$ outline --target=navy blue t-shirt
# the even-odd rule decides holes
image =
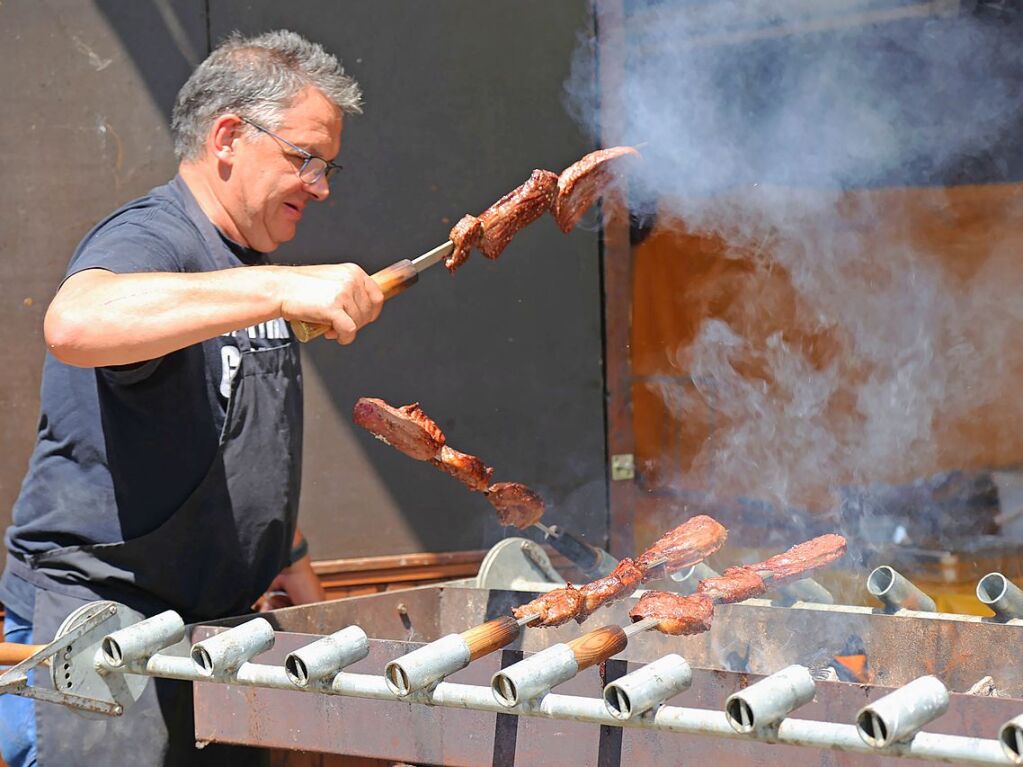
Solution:
[[[241,355],[233,334],[227,334],[138,365],[90,369],[64,365],[47,352],[43,370],[40,418],[36,442],[5,539],[9,554],[23,559],[57,548],[130,540],[158,528],[181,506],[206,475],[218,448],[232,378]],[[119,273],[160,272],[199,272],[265,263],[265,256],[223,238],[223,247],[212,253],[186,211],[183,195],[190,194],[180,177],[121,208],[99,224],[81,242],[68,265],[67,276],[96,267]],[[0,580],[0,602],[24,617],[32,618],[34,587],[7,571]],[[253,348],[280,343],[291,334],[284,320],[275,320],[245,329]]]

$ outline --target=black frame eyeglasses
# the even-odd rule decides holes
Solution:
[[[314,185],[322,178],[330,179],[336,172],[342,170],[343,166],[315,155],[302,148],[295,145],[282,137],[244,116],[238,116],[241,121],[279,141],[299,154],[304,161],[298,170],[298,175],[303,182],[309,185]]]

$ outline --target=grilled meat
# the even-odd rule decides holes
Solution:
[[[478,218],[467,214],[461,218],[451,230],[449,234],[449,239],[454,245],[453,251],[445,260],[445,266],[452,273],[468,259],[472,248],[479,246],[483,236],[483,222]]]
[[[584,214],[596,201],[616,177],[626,159],[641,157],[637,150],[628,146],[619,146],[591,152],[562,172],[558,179],[557,190],[552,210],[553,215],[559,227],[566,233],[570,232]]]
[[[568,609],[568,604],[559,604],[560,610],[553,612],[558,623],[548,623],[545,618],[530,622],[531,626],[557,626],[574,616],[581,621],[603,605],[630,595],[644,581],[659,577],[664,571],[664,566],[645,566],[643,562],[655,561],[660,558],[669,557],[668,569],[672,570],[695,564],[719,549],[727,534],[726,529],[710,517],[699,515],[688,520],[663,536],[637,560],[623,559],[609,576],[594,581],[578,589],[568,587],[579,596],[575,615],[563,616],[563,610]],[[558,593],[566,589],[558,589],[537,600],[547,598],[554,600],[560,599]],[[677,567],[671,566],[672,557],[682,561]],[[525,611],[515,614],[519,617],[532,613]],[[690,536],[694,540],[686,542]]]
[[[494,483],[485,491],[488,499],[497,511],[498,520],[503,525],[511,525],[521,529],[528,527],[539,520],[543,515],[545,508],[543,500],[530,488],[520,483],[510,482]]]
[[[558,184],[558,176],[550,171],[537,169],[533,171],[529,179],[514,190],[496,202],[479,216],[484,231],[479,247],[484,256],[491,259],[497,259],[516,233],[540,217],[553,203]]]
[[[752,567],[733,567],[725,570],[722,576],[702,580],[697,587],[697,593],[706,597],[716,603],[729,603],[738,602],[764,594],[767,589],[763,580],[757,572]]]
[[[653,579],[655,570],[658,577],[665,572],[672,572],[699,563],[721,548],[727,537],[727,530],[719,523],[707,515],[698,515],[671,530],[660,538],[636,560],[636,564],[645,571],[650,571],[645,580]]]
[[[518,619],[533,615],[539,615],[537,619],[527,625],[534,626],[554,627],[565,623],[576,616],[581,608],[583,600],[582,592],[570,585],[557,589],[541,596],[524,605],[513,609],[513,615]]]
[[[657,629],[663,633],[676,635],[693,634],[710,629],[714,604],[742,601],[763,594],[769,587],[785,581],[802,578],[811,571],[835,561],[844,554],[846,546],[845,538],[830,533],[794,546],[785,552],[757,564],[727,569],[722,576],[701,581],[695,594],[687,597],[665,592],[647,592],[628,613],[634,621],[650,618],[658,619]]]
[[[494,470],[477,457],[453,449],[445,445],[440,450],[435,458],[431,459],[431,464],[460,481],[472,490],[478,492],[486,491],[491,481]]]
[[[611,574],[582,586],[579,590],[583,595],[583,603],[576,619],[581,622],[598,608],[629,595],[639,586],[643,579],[644,571],[639,568],[632,559],[626,558],[621,560]]]
[[[846,541],[844,537],[834,534],[826,534],[799,544],[780,554],[772,557],[757,565],[752,565],[773,587],[790,581],[802,579],[809,571],[828,565],[840,558],[846,552]]]
[[[714,608],[712,599],[702,595],[683,596],[667,592],[646,592],[628,613],[633,622],[648,618],[658,619],[657,630],[668,635],[693,635],[710,629]]]
[[[366,429],[376,437],[416,460],[430,460],[436,456],[445,443],[445,438],[439,427],[415,403],[396,408],[379,399],[362,397],[358,400],[353,409],[353,419],[356,424]]]

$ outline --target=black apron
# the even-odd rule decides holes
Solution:
[[[128,541],[62,548],[14,565],[14,573],[37,585],[32,641],[49,641],[65,617],[84,602],[100,599],[118,600],[149,616],[170,608],[179,612],[187,622],[245,613],[287,563],[296,524],[301,468],[302,418],[301,370],[296,340],[287,337],[271,348],[252,349],[246,330],[233,334],[241,352],[241,363],[233,379],[218,451],[205,478],[182,506],[154,531]],[[111,764],[154,765],[257,764],[262,757],[250,750],[213,747],[195,750],[190,683],[154,679],[141,699],[120,717],[98,720],[86,719],[61,706],[45,703],[36,704],[37,742],[40,767]],[[214,265],[216,252],[227,247],[179,177],[171,182],[205,241]],[[55,581],[49,574],[74,573],[74,578]]]

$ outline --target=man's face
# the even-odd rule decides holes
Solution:
[[[298,173],[304,158],[290,147],[265,133],[252,130],[245,138],[235,143],[235,158],[230,170],[228,206],[231,217],[246,246],[268,253],[294,237],[305,206],[313,200],[325,200],[330,193],[326,179],[322,178],[314,184],[307,184],[301,180]],[[292,106],[283,112],[283,119],[273,132],[294,145],[326,160],[333,160],[340,150],[342,121],[341,111],[316,89],[309,88],[297,97]]]

